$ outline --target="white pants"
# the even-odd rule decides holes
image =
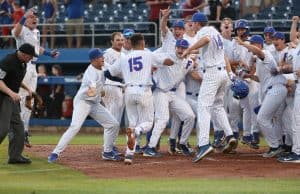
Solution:
[[[138,136],[143,133],[144,134],[148,132],[152,129],[154,118],[154,114],[153,97],[152,92],[150,87],[149,87],[130,86],[126,88],[125,93],[125,98],[126,110],[128,117],[129,123],[129,127],[135,131],[135,134],[138,134]],[[127,146],[126,153],[128,155],[133,155],[135,150],[130,150]],[[136,144],[140,143],[136,141]]]
[[[108,152],[112,151],[113,143],[112,135],[119,127],[119,123],[106,108],[99,103],[92,103],[88,101],[79,99],[75,97],[73,104],[74,108],[72,118],[71,124],[67,130],[62,136],[53,152],[59,155],[60,153],[64,151],[67,146],[73,138],[79,131],[87,116],[89,115],[105,128],[107,129],[107,133],[104,136],[104,152]]]
[[[164,92],[157,88],[154,92],[154,99],[155,117],[154,126],[149,144],[149,147],[156,147],[160,137],[166,126],[169,119],[169,111],[174,114],[178,116],[180,120],[184,122],[181,139],[180,140],[180,144],[187,144],[190,134],[193,128],[194,124],[195,115],[189,104],[183,99],[178,96],[175,92]]]
[[[103,89],[105,93],[105,95],[102,99],[103,102],[105,106],[108,110],[115,118],[120,124],[123,114],[125,106],[124,99],[123,88],[117,86],[111,85],[105,85]],[[117,128],[112,135],[112,140],[113,138],[114,145],[116,145],[116,143],[120,128]],[[106,136],[107,133],[110,133],[109,130],[110,129],[104,128],[104,135]]]
[[[283,126],[283,131],[285,135],[285,144],[290,146],[292,145],[293,137],[293,132],[292,134],[293,129],[293,125],[290,124],[293,123],[293,117],[294,101],[294,97],[290,96],[289,95],[286,99],[286,106],[283,112],[282,118]]]
[[[281,120],[284,108],[284,102],[287,95],[287,90],[285,86],[281,84],[277,84],[272,86],[272,88],[268,90],[262,102],[262,103],[261,107],[257,116],[257,121],[264,135],[269,147],[276,148],[282,143],[282,120]]]
[[[293,118],[293,143],[292,152],[293,152],[299,155],[300,153],[300,110],[300,84],[297,84],[297,87],[295,93],[294,105]]]
[[[220,129],[225,131],[226,136],[232,135],[232,130],[229,123],[224,107],[224,99],[226,84],[227,86],[228,76],[226,70],[224,69],[219,70],[217,67],[207,68],[204,74],[202,84],[200,88],[198,99],[198,122],[200,130],[198,136],[198,145],[203,146],[209,144],[209,136],[211,115],[215,115],[213,120],[219,122]]]

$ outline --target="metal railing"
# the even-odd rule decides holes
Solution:
[[[57,38],[78,37],[86,37],[91,39],[90,46],[90,47],[94,47],[96,46],[95,42],[96,38],[101,37],[105,37],[109,42],[110,40],[111,32],[113,31],[117,31],[122,32],[124,28],[126,28],[129,26],[133,27],[135,31],[140,32],[138,31],[143,31],[143,35],[152,37],[155,41],[153,46],[157,47],[157,40],[158,38],[156,33],[155,33],[158,29],[156,23],[152,22],[125,22],[127,23],[121,22],[99,22],[95,23],[83,23],[84,29],[85,34],[67,34],[66,30],[68,26],[77,26],[82,24],[74,23],[66,23],[44,24],[39,24],[38,27],[39,31],[40,29],[40,33],[42,33],[42,27],[45,26],[55,26],[55,34],[41,34],[41,38],[45,37],[49,38],[53,37]],[[148,27],[153,26],[154,32],[145,32],[145,30],[139,30],[139,25],[148,25]],[[0,25],[0,28],[6,27],[10,27],[11,30],[14,26],[15,25]],[[6,36],[1,35],[0,38],[7,38],[9,39],[14,37],[12,35]],[[118,28],[111,28],[111,26],[118,26]]]

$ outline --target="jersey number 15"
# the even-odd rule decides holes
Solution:
[[[142,61],[142,56],[138,56],[140,57],[131,58],[128,60],[130,72],[136,71],[140,71],[143,67],[143,65],[141,59]]]

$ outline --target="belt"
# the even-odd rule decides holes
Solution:
[[[170,91],[174,92],[178,89],[177,88],[174,88],[170,89]]]
[[[150,87],[150,85],[145,85],[139,84],[141,85],[127,85],[130,87]]]
[[[198,93],[194,94],[191,92],[186,92],[187,95],[191,95],[198,96],[199,94]]]
[[[215,68],[217,66],[212,66],[214,67],[207,67],[203,69],[203,73],[207,72],[206,71],[206,69]],[[227,68],[224,66],[222,67],[217,67],[217,69],[221,71],[221,70],[225,70]]]

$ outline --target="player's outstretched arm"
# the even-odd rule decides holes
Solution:
[[[196,50],[204,46],[210,42],[210,38],[207,36],[205,36],[199,40],[194,44],[187,49],[183,52],[182,57],[186,57],[187,55],[192,54],[190,53],[194,50]]]
[[[15,26],[12,32],[14,33],[12,35],[17,38],[20,36],[23,26],[25,25],[26,19],[27,18],[33,15],[34,15],[33,8],[32,8],[28,10],[20,20]]]
[[[264,52],[262,51],[263,50],[253,45],[246,43],[239,38],[237,37],[235,38],[238,43],[239,44],[243,46],[249,50],[251,52],[261,59],[264,60],[265,56]]]
[[[297,33],[298,35],[297,28],[299,20],[299,17],[297,16],[293,16],[292,19],[292,23],[290,31],[290,41],[297,44],[298,42],[298,40]]]
[[[168,9],[160,10],[160,12],[162,16],[160,24],[160,29],[162,33],[162,36],[165,36],[168,31],[167,22],[169,18],[169,16],[171,12],[170,7],[166,8]]]

